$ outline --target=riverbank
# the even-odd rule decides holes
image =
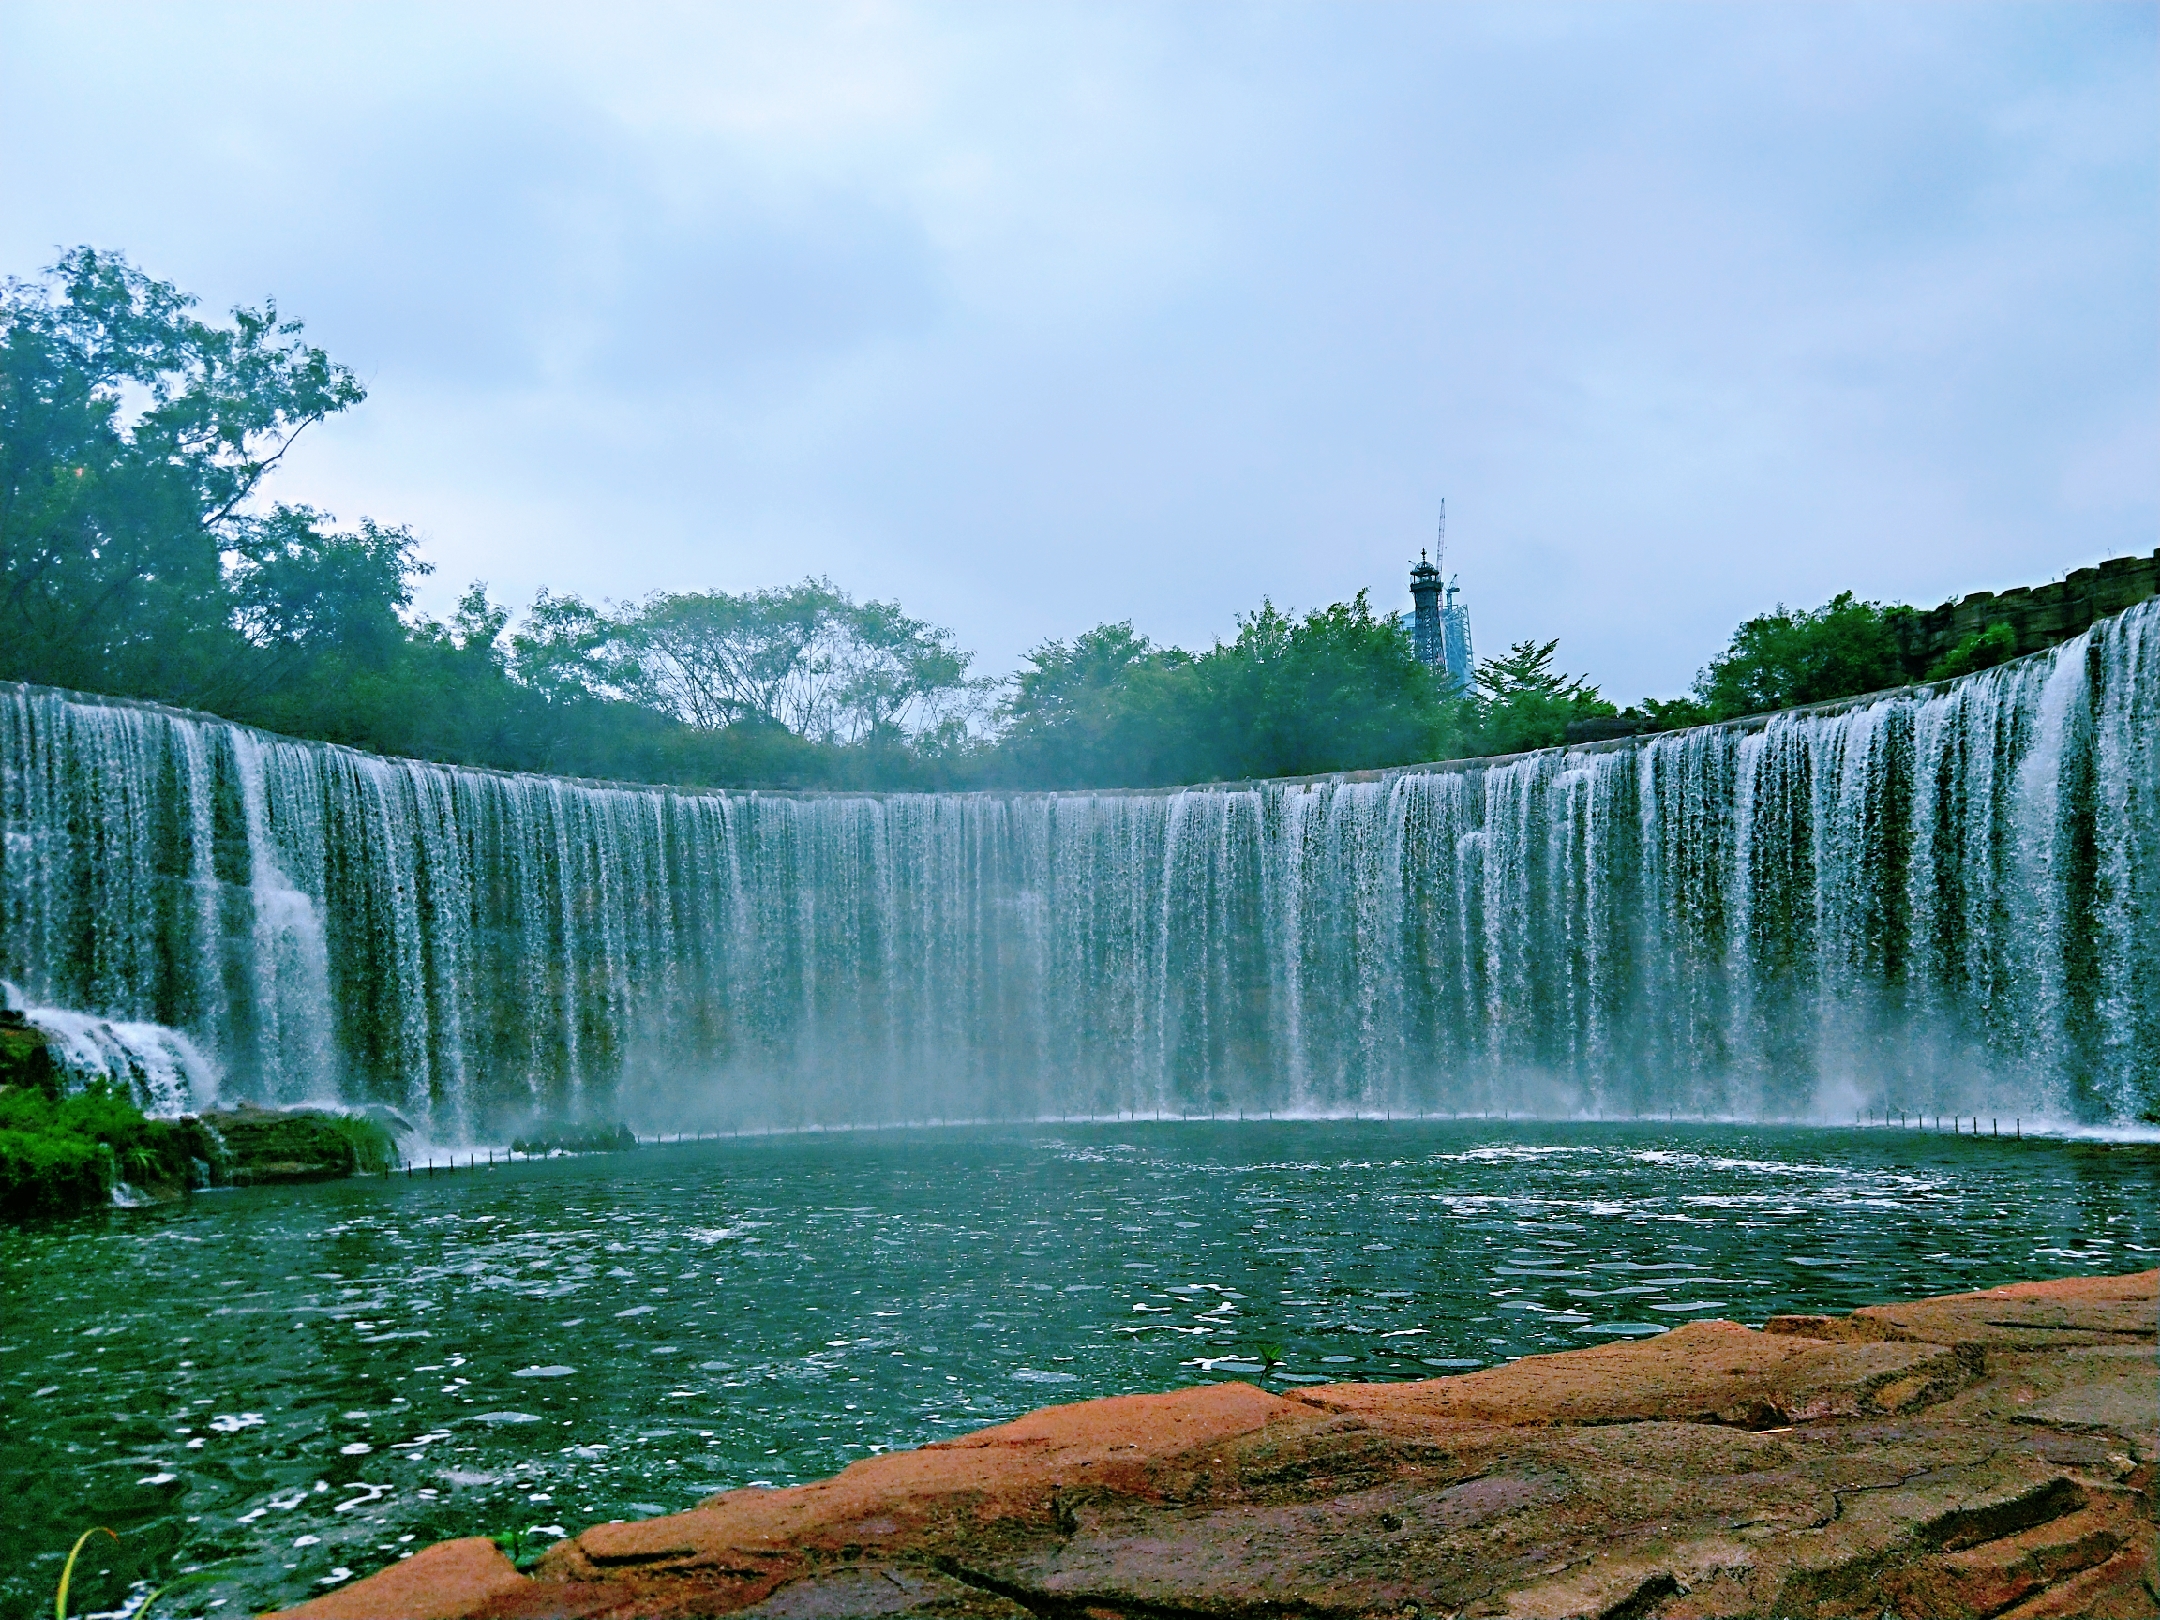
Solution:
[[[305,1182],[384,1172],[398,1162],[393,1133],[375,1120],[326,1110],[237,1107],[170,1119],[149,1116],[113,1086],[95,1085],[70,1093],[59,1090],[56,1069],[49,1084],[0,1085],[0,1219],[20,1220],[69,1215],[115,1203],[130,1207],[176,1201],[191,1191],[210,1187]]]
[[[485,1539],[449,1541],[293,1611],[286,1620],[580,1616],[899,1616],[1474,1615],[1676,1620],[1700,1616],[2160,1615],[2155,1549],[2155,1322],[2160,1272],[2021,1284],[1834,1315],[1772,1317],[1761,1332],[1723,1321],[1417,1383],[1313,1385],[1278,1395],[1237,1382],[1053,1407],[947,1442],[871,1458],[810,1486],[728,1491],[683,1514],[597,1526],[554,1546],[528,1576]]]

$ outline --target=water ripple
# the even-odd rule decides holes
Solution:
[[[2160,1244],[2160,1154],[2145,1148],[1761,1128],[1336,1122],[888,1132],[693,1144],[603,1160],[562,1159],[451,1177],[262,1190],[0,1234],[0,1465],[22,1488],[0,1500],[0,1532],[26,1555],[0,1574],[0,1612],[28,1612],[57,1576],[50,1559],[93,1523],[127,1537],[84,1592],[93,1604],[118,1602],[129,1580],[219,1563],[224,1613],[286,1605],[445,1537],[673,1511],[727,1486],[813,1479],[860,1457],[970,1430],[1048,1402],[1225,1378],[1278,1382],[1425,1377],[1592,1342],[1652,1334],[1703,1316],[1836,1309],[2045,1273],[2138,1269]]]

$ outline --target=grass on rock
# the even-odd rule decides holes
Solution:
[[[100,1085],[60,1098],[34,1087],[0,1087],[0,1215],[15,1217],[66,1214],[108,1202],[116,1183],[123,1180],[146,1186],[182,1186],[187,1184],[190,1158],[188,1134],[174,1122],[149,1119],[119,1089]]]

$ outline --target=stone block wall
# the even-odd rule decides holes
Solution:
[[[2019,587],[1999,593],[1977,592],[1918,614],[1911,623],[1911,641],[1903,650],[1910,665],[1924,666],[1995,623],[2008,623],[2017,636],[2017,655],[2038,651],[2077,635],[2098,620],[2160,593],[2160,548],[2148,556],[2126,556],[2074,571],[2059,581],[2035,587]]]

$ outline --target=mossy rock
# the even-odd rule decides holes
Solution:
[[[69,1214],[110,1202],[117,1185],[123,1182],[140,1198],[155,1201],[181,1196],[194,1178],[191,1159],[202,1159],[207,1134],[198,1140],[185,1123],[146,1118],[122,1090],[97,1085],[60,1098],[34,1086],[0,1086],[0,1217],[25,1217]]]
[[[50,1039],[46,1032],[28,1024],[20,1012],[0,1011],[0,1086],[24,1087],[55,1096],[60,1089],[61,1067],[52,1054]]]
[[[274,1110],[243,1103],[231,1109],[208,1112],[199,1117],[223,1148],[222,1176],[242,1185],[310,1182],[385,1171],[397,1161],[391,1134],[374,1121],[319,1110]]]
[[[538,1123],[530,1127],[511,1144],[516,1152],[538,1156],[554,1152],[583,1153],[629,1151],[639,1146],[635,1136],[625,1124],[615,1123],[554,1121]]]

